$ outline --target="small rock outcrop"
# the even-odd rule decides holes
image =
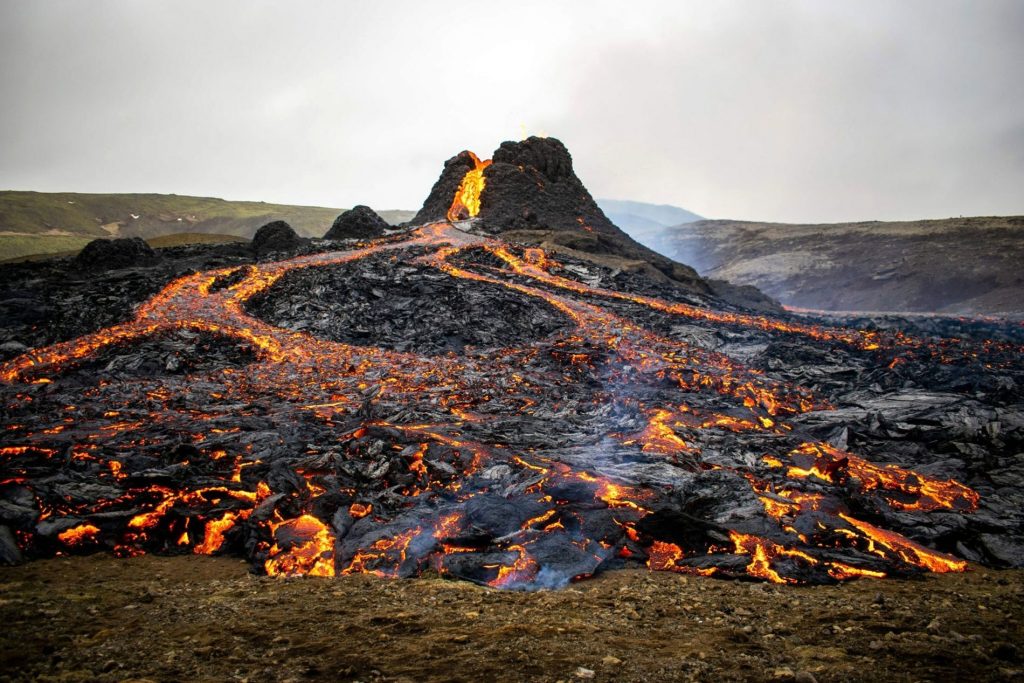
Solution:
[[[277,220],[260,227],[255,234],[252,241],[252,246],[258,255],[263,255],[272,252],[290,249],[301,244],[302,240],[291,226],[283,220]]]
[[[339,215],[325,235],[323,239],[336,240],[356,238],[363,239],[383,236],[390,225],[369,207],[364,205],[358,205]]]
[[[88,243],[74,259],[74,264],[81,269],[91,271],[98,271],[140,266],[152,265],[160,260],[160,256],[152,249],[146,241],[139,237],[111,239],[101,238]]]

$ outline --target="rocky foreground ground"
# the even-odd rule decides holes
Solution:
[[[872,681],[1021,680],[1024,674],[1020,643],[1024,641],[1024,570],[998,571],[977,568],[967,574],[925,576],[918,580],[863,580],[835,586],[787,587],[631,570],[611,572],[558,591],[509,592],[430,577],[414,580],[383,580],[368,575],[290,580],[253,576],[238,559],[197,557],[115,559],[97,555],[41,561],[0,571],[0,681],[123,681],[127,680],[348,681],[674,681],[679,680]]]

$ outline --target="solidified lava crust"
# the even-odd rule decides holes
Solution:
[[[350,344],[432,355],[464,352],[468,346],[489,349],[516,346],[571,329],[572,320],[541,299],[527,297],[496,284],[469,281],[448,275],[426,264],[408,264],[412,257],[407,254],[388,254],[368,257],[355,264],[296,270],[285,275],[268,290],[251,300],[246,308],[253,316],[279,327],[300,330],[318,338]]]
[[[51,297],[54,311],[32,309],[23,293],[41,287],[32,268],[0,272],[0,306],[15,311],[14,338],[0,345],[8,361],[0,366],[0,563],[70,553],[239,554],[266,574],[415,576],[426,571],[500,588],[554,588],[603,570],[634,565],[687,574],[805,584],[967,569],[969,560],[997,567],[1024,565],[1024,371],[1018,333],[999,338],[917,337],[903,331],[821,325],[784,313],[758,313],[719,299],[692,270],[661,257],[648,262],[664,276],[659,284],[575,257],[502,241],[506,228],[535,236],[547,227],[607,250],[613,264],[645,255],[597,210],[560,142],[534,138],[501,146],[492,163],[465,152],[449,161],[418,217],[438,221],[336,252],[323,243],[294,240],[284,225],[266,227],[259,262],[229,246],[206,261],[166,258],[142,271],[105,275],[118,288],[97,290],[49,270],[47,296],[68,290],[74,302],[101,301],[103,328]],[[146,299],[173,271],[183,274]]]
[[[131,321],[22,354],[0,367],[4,403],[0,482],[0,550],[7,561],[66,553],[238,553],[269,574],[412,576],[427,570],[496,587],[555,587],[605,569],[633,565],[674,572],[798,583],[964,570],[969,559],[997,566],[1020,565],[1022,519],[1013,484],[1021,464],[1008,455],[1022,442],[1020,348],[1014,344],[918,339],[896,332],[820,327],[799,320],[711,308],[634,291],[606,271],[437,223],[354,249],[196,273],[177,279],[139,308]],[[454,320],[465,343],[456,354],[447,339]]]

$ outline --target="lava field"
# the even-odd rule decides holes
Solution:
[[[286,576],[366,573],[403,578],[430,572],[502,588],[551,588],[620,566],[791,584],[967,570],[971,561],[995,567],[1024,567],[1024,379],[1019,330],[1010,325],[1002,339],[917,336],[898,330],[829,326],[790,314],[750,312],[705,293],[503,239],[476,226],[487,205],[486,167],[477,160],[457,189],[449,219],[411,226],[373,241],[318,241],[256,258],[231,246],[168,250],[162,261],[95,276],[71,277],[67,265],[9,267],[0,279],[8,308],[18,292],[36,286],[52,293],[51,310],[5,327],[7,361],[0,366],[0,559],[11,562],[60,554],[232,554],[248,558],[256,572]]]

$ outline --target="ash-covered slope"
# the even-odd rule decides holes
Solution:
[[[583,257],[607,266],[642,272],[654,278],[670,280],[690,292],[715,295],[732,303],[764,310],[779,310],[776,303],[751,287],[735,287],[725,282],[705,280],[692,268],[660,254],[638,243],[609,220],[574,171],[570,153],[562,142],[554,138],[531,137],[519,142],[504,141],[488,161],[480,161],[472,152],[464,151],[447,161],[441,175],[412,223],[476,218],[476,228],[517,242],[542,245],[546,248]],[[479,189],[473,199],[479,202],[472,212],[452,204],[470,171],[480,172]]]

